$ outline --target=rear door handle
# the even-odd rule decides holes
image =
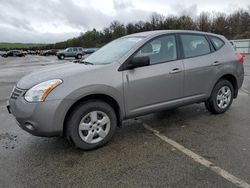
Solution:
[[[170,70],[170,74],[175,74],[181,72],[182,70],[178,68],[174,68],[174,70],[173,68],[171,72]]]
[[[221,64],[219,61],[216,61],[212,63],[212,66],[217,66]]]

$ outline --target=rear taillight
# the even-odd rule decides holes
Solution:
[[[244,60],[245,55],[244,57],[244,55],[240,53],[236,53],[236,55],[238,59],[240,62],[241,63],[243,64]]]

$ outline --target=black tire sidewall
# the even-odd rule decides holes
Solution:
[[[117,118],[115,113],[112,107],[106,103],[101,101],[92,100],[79,105],[73,110],[67,123],[67,137],[74,143],[76,147],[85,150],[89,150],[97,148],[104,145],[105,144],[111,139],[115,132],[117,125]],[[101,111],[106,113],[110,119],[110,130],[108,134],[104,139],[97,143],[92,144],[84,142],[80,137],[78,130],[81,119],[88,113],[95,110],[100,111]]]
[[[219,113],[223,113],[228,110],[228,107],[229,109],[231,105],[233,100],[234,93],[234,89],[231,83],[227,80],[220,80],[215,86],[212,93],[209,103],[211,104],[209,105],[213,112],[219,114]],[[230,88],[231,92],[231,99],[229,105],[225,108],[223,109],[218,106],[217,101],[217,95],[219,91],[223,86],[228,86]]]
[[[60,55],[60,59],[62,60],[66,57],[64,55]]]
[[[82,57],[81,53],[80,55],[79,53],[76,57],[77,59],[81,59]]]

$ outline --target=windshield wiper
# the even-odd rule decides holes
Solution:
[[[78,62],[86,65],[95,65],[93,63],[85,61],[80,61]]]

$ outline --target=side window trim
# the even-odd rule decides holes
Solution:
[[[184,59],[185,58],[184,53],[183,45],[180,37],[180,34],[183,34],[181,33],[177,33],[177,41],[179,46],[180,54],[180,59]]]
[[[205,35],[207,41],[208,41],[210,48],[210,53],[214,53],[212,52],[216,51],[216,49],[208,36],[209,35]]]

